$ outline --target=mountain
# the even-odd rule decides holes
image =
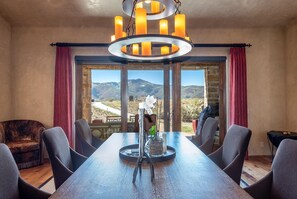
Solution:
[[[163,98],[163,85],[155,84],[152,83],[141,79],[134,79],[132,80],[128,80],[128,96],[132,96],[136,98],[144,97],[148,95],[153,95],[158,98],[161,99]],[[92,88],[92,98],[94,99],[101,100],[112,99],[116,100],[120,100],[120,83],[118,82],[108,82],[106,83],[93,83]],[[182,98],[192,98],[197,96],[202,98],[204,95],[204,87],[202,86],[196,86],[193,85],[189,86],[182,86]]]

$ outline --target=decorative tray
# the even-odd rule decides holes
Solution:
[[[137,144],[132,144],[134,145],[130,145],[123,147],[119,150],[119,154],[120,158],[121,158],[128,161],[135,162],[137,161],[139,154],[139,145]],[[152,156],[151,158],[152,162],[160,162],[175,158],[176,153],[175,150],[173,147],[167,145],[167,151],[165,154],[158,156]],[[146,157],[145,157],[142,159],[146,159]]]

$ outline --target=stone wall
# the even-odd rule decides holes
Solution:
[[[205,78],[204,101],[204,105],[205,107],[209,105],[218,104],[219,102],[219,67],[217,66],[210,66],[205,68]]]

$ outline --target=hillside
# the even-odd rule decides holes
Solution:
[[[158,98],[161,99],[163,98],[163,85],[155,84],[152,83],[141,79],[135,79],[131,80],[128,80],[128,96],[132,96],[135,98],[139,98],[144,97],[148,95],[153,95]],[[105,83],[93,83],[92,88],[92,98],[96,100],[120,100],[120,83],[116,82],[109,82]],[[182,86],[182,98],[190,98],[197,97],[202,98],[204,95],[204,87],[202,86]]]

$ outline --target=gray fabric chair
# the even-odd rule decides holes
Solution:
[[[254,198],[257,199],[297,199],[297,185],[296,181],[297,177],[297,158],[296,154],[297,150],[297,141],[289,139],[284,139],[280,144],[272,164],[272,171],[267,174],[264,178],[252,185],[244,189]]]
[[[48,152],[53,172],[54,180],[56,189],[58,189],[62,183],[70,177],[74,171],[78,169],[81,164],[88,158],[79,154],[70,148],[69,143],[66,137],[65,133],[61,127],[54,127],[44,131],[43,138],[46,148]]]
[[[200,134],[196,136],[193,136],[191,140],[199,149],[207,155],[211,153],[212,151],[216,130],[218,126],[218,120],[215,119],[211,117],[210,117],[208,118],[207,118],[202,128],[202,130]]]
[[[103,141],[96,137],[92,135],[90,128],[87,122],[83,119],[78,119],[80,120],[75,121],[76,139],[76,151],[81,154],[87,157],[88,157],[93,153],[94,153],[96,149],[100,147],[103,142]]]
[[[19,171],[16,164],[11,152],[7,146],[6,144],[0,143],[0,198],[3,199],[14,199],[23,198],[38,199],[42,199],[49,198],[50,194],[40,190],[32,186],[24,181],[20,176]]]
[[[228,131],[225,137],[223,144],[219,149],[208,156],[215,163],[238,184],[240,183],[241,176],[244,160],[248,147],[251,135],[251,131],[247,128],[240,126],[236,125],[232,125],[228,130]]]

